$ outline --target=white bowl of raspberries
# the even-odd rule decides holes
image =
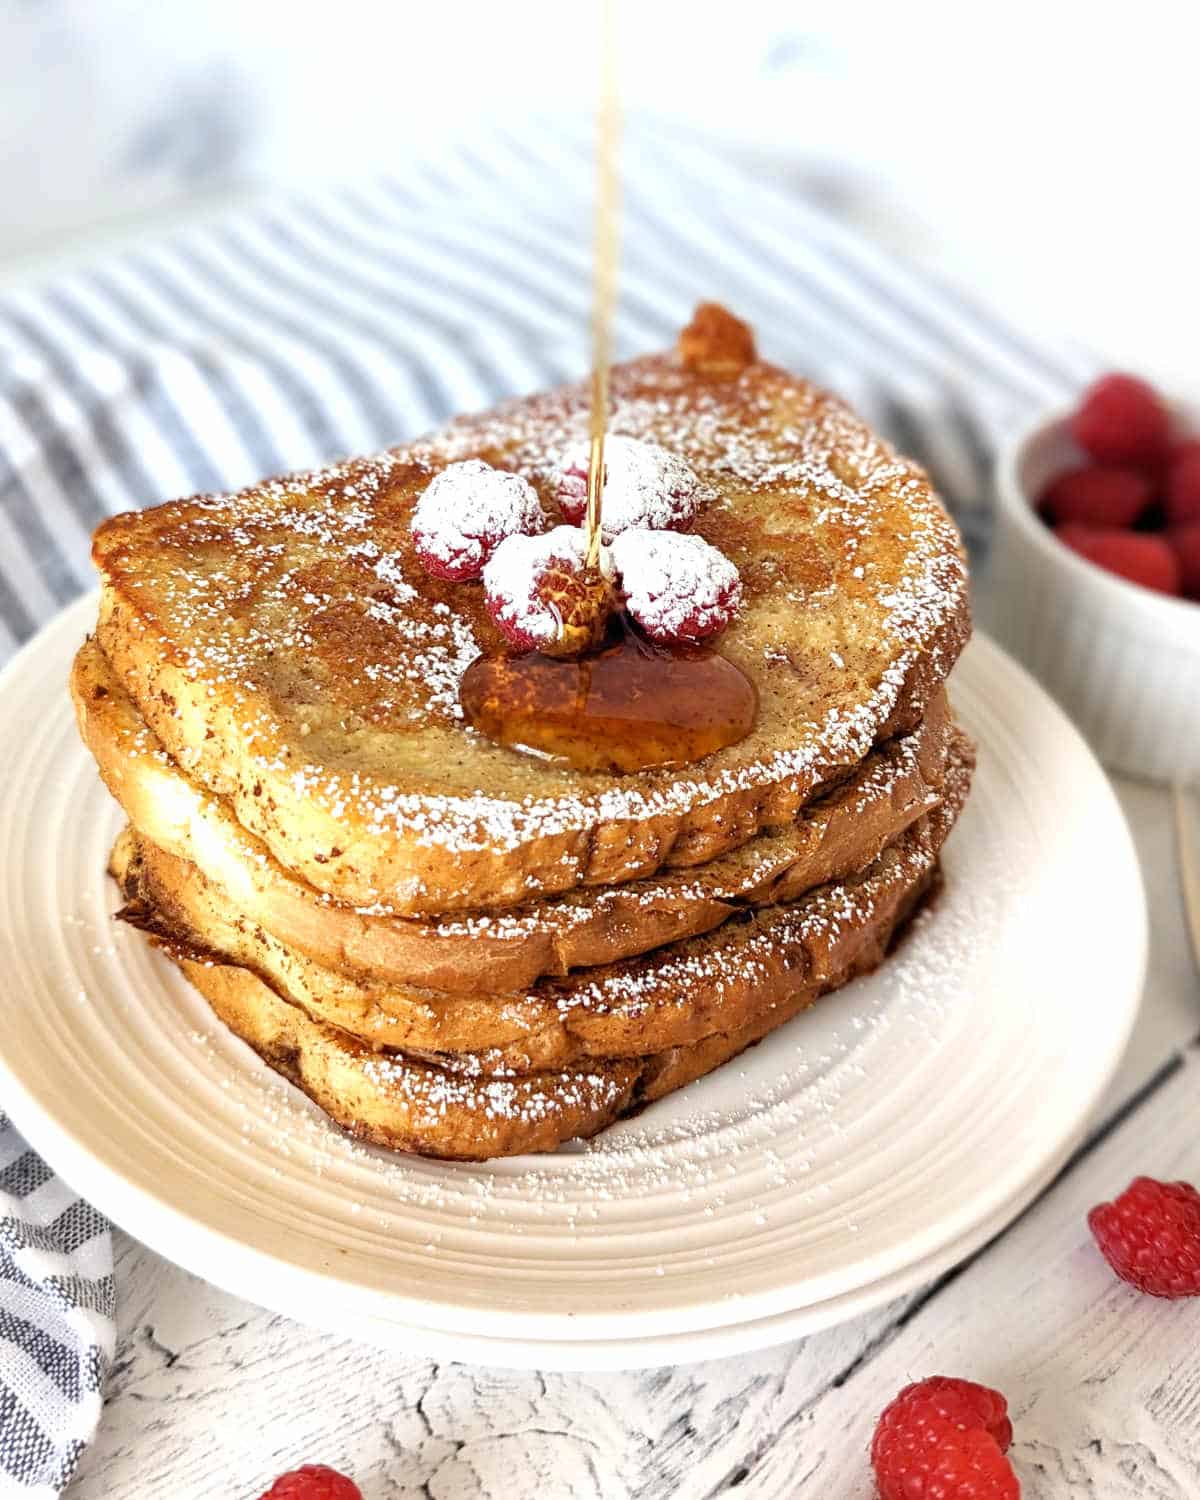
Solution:
[[[1200,780],[1200,406],[1167,400],[1134,375],[1110,374],[1095,382],[1073,409],[1041,419],[1001,455],[997,468],[997,527],[988,580],[990,624],[1009,649],[1028,665],[1077,722],[1102,760],[1113,769],[1159,781]]]

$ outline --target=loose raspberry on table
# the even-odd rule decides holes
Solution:
[[[1182,592],[1194,600],[1200,600],[1200,519],[1175,528],[1166,535],[1178,561],[1180,568]]]
[[[586,569],[587,537],[580,527],[560,526],[539,536],[511,536],[498,547],[483,571],[484,600],[490,615],[504,636],[520,650],[536,649],[548,654],[573,655],[599,643],[615,603],[612,592],[613,562],[609,549],[601,547],[598,570]]]
[[[1122,531],[1069,522],[1057,528],[1054,533],[1064,544],[1083,557],[1107,571],[1148,589],[1172,595],[1180,593],[1181,575],[1179,562],[1167,541],[1160,535]]]
[[[1200,1296],[1200,1193],[1187,1182],[1165,1182],[1139,1175],[1115,1200],[1097,1205],[1088,1213],[1088,1224],[1102,1254],[1119,1277],[1148,1294],[1166,1298]]]
[[[883,1411],[877,1423],[871,1447],[871,1460],[882,1500],[1019,1500],[1020,1484],[1005,1455],[1013,1436],[1005,1399],[998,1391],[966,1380],[938,1376],[906,1386]]]
[[[659,445],[614,433],[606,438],[604,450],[606,476],[601,501],[601,532],[606,542],[627,529],[686,530],[692,525],[702,502],[712,496],[687,463]],[[585,520],[590,447],[587,441],[573,445],[563,454],[557,498],[566,520],[579,525]]]
[[[627,531],[614,540],[612,552],[628,612],[651,639],[665,643],[695,643],[720,633],[734,620],[742,601],[742,584],[736,565],[699,536],[667,531]]]
[[[453,582],[477,578],[501,541],[512,535],[541,533],[547,521],[534,488],[521,476],[474,459],[449,465],[430,482],[415,505],[410,525],[417,555],[430,574]]]
[[[363,1500],[359,1486],[329,1467],[321,1465],[305,1465],[281,1476],[261,1495],[260,1500]]]
[[[1164,487],[1164,502],[1167,524],[1174,526],[1200,521],[1200,441],[1191,440],[1178,445],[1172,450],[1168,462]]]
[[[1061,474],[1048,485],[1038,506],[1051,522],[1081,522],[1095,526],[1112,527],[1130,527],[1153,500],[1153,490],[1150,480],[1139,471],[1108,466],[1094,466],[1071,470]]]
[[[1083,449],[1101,463],[1157,466],[1166,455],[1169,443],[1170,418],[1167,407],[1154,389],[1145,382],[1128,374],[1114,373],[1102,377],[1089,388],[1070,422],[1071,435]]]

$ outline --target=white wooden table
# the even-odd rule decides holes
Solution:
[[[832,1497],[872,1496],[866,1449],[876,1413],[905,1381],[932,1373],[962,1374],[995,1385],[1009,1397],[1016,1432],[1013,1453],[1028,1500],[1082,1496],[1190,1500],[1200,1494],[1200,1301],[1169,1303],[1141,1296],[1115,1280],[1092,1246],[1084,1218],[1089,1205],[1120,1190],[1137,1172],[1200,1181],[1197,1093],[1200,1088],[1200,987],[1184,931],[1168,796],[1159,790],[1125,782],[1118,787],[1144,862],[1151,913],[1152,957],[1143,1012],[1125,1063],[1098,1117],[1096,1134],[1057,1183],[1005,1233],[962,1268],[922,1291],[836,1329],[756,1355],[638,1373],[542,1376],[404,1358],[306,1328],[206,1286],[122,1234],[117,1235],[120,1341],[101,1432],[68,1493],[70,1500],[252,1500],[279,1471],[307,1461],[327,1462],[354,1475],[368,1500],[420,1495],[432,1500],[591,1500],[595,1497]]]

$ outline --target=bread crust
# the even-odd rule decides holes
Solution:
[[[448,995],[372,978],[349,979],[292,951],[229,908],[198,871],[127,832],[115,846],[111,868],[127,899],[122,915],[172,949],[245,968],[303,1012],[375,1049],[425,1055],[468,1052],[472,1072],[510,1073],[571,1068],[601,1058],[643,1056],[751,1025],[756,1015],[784,1002],[798,986],[822,994],[857,943],[866,941],[911,886],[932,868],[967,795],[971,769],[970,747],[959,737],[953,750],[942,801],[909,828],[866,869],[810,891],[798,901],[740,914],[712,932],[616,963],[541,982],[524,992]]]
[[[691,464],[717,496],[700,515],[696,530],[739,564],[747,602],[719,647],[754,680],[760,719],[747,739],[692,766],[616,777],[576,772],[504,750],[465,730],[457,713],[457,683],[470,658],[497,644],[476,586],[433,581],[414,557],[407,523],[417,494],[446,463],[475,455],[526,475],[553,517],[556,456],[585,430],[588,390],[580,384],[467,419],[410,448],[251,488],[231,497],[197,497],[105,522],[92,549],[103,583],[98,638],[126,690],[165,749],[200,785],[221,796],[281,864],[335,900],[411,916],[512,906],[582,886],[623,884],[666,868],[694,868],[797,816],[806,803],[852,771],[878,742],[916,727],[970,633],[966,570],[957,533],[919,469],[898,457],[835,399],[761,361],[720,379],[667,354],[634,361],[613,371],[613,430],[660,442]]]
[[[455,993],[506,992],[532,986],[541,976],[563,976],[573,969],[611,963],[715,928],[740,910],[795,900],[808,889],[862,869],[939,800],[953,735],[944,692],[937,695],[917,729],[875,748],[845,781],[807,806],[789,828],[759,834],[737,849],[694,871],[665,873],[603,890],[589,888],[503,912],[425,920],[364,913],[329,899],[283,868],[262,842],[241,827],[226,802],[185,777],[149,730],[93,640],[79,650],[72,673],[71,688],[81,735],[97,762],[102,778],[144,841],[194,867],[224,898],[222,903],[293,950],[337,972]]]
[[[298,1087],[352,1137],[382,1147],[442,1159],[472,1161],[550,1151],[569,1140],[589,1137],[717,1068],[814,1003],[819,996],[878,966],[936,879],[936,864],[923,869],[871,923],[841,948],[823,983],[796,985],[736,1028],[710,1033],[697,1042],[633,1058],[601,1059],[571,1070],[475,1075],[449,1069],[444,1062],[394,1052],[382,1054],[288,1002],[247,969],[197,956],[185,948],[167,947],[167,952],[225,1025],[257,1052],[269,1066]]]

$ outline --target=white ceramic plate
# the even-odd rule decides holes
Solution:
[[[331,1332],[407,1352],[417,1351],[431,1359],[543,1371],[566,1370],[610,1371],[675,1365],[738,1355],[770,1347],[834,1326],[927,1285],[1000,1233],[1056,1174],[1071,1152],[1071,1141],[1018,1196],[931,1256],[852,1293],[750,1321],[647,1338],[548,1340],[489,1337],[421,1328],[378,1317],[356,1323],[340,1315],[322,1318],[319,1310],[306,1314],[306,1320]]]
[[[119,819],[76,738],[64,687],[71,655],[94,615],[86,600],[55,622],[0,678],[0,837],[1,1102],[44,1156],[97,1205],[161,1253],[225,1288],[301,1319],[412,1347],[495,1362],[570,1367],[652,1364],[773,1342],[866,1309],[934,1273],[1000,1227],[1061,1162],[1118,1061],[1136,1010],[1145,955],[1145,905],[1130,839],[1108,784],[1076,734],[1030,679],[988,642],[975,642],[954,675],[954,701],[981,748],[975,792],[946,852],[947,889],[882,972],[839,992],[732,1064],[575,1151],[469,1167],[398,1158],[353,1144],[213,1020],[203,1002],[140,936],[109,921],[115,897],[102,871]]]

